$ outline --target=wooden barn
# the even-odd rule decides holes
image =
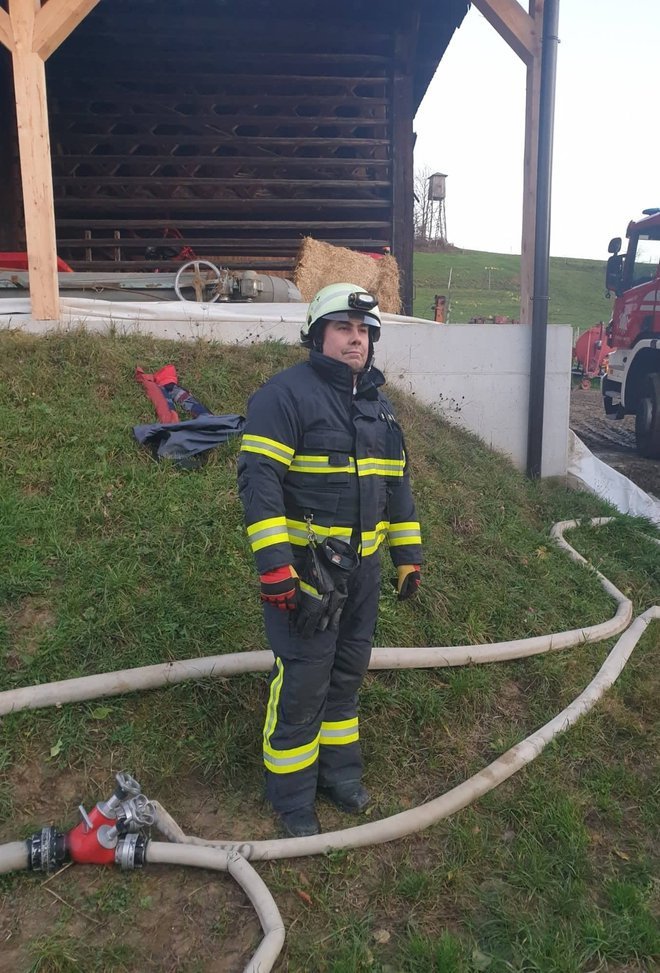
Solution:
[[[42,321],[59,318],[56,254],[77,270],[116,271],[176,268],[173,258],[187,247],[228,267],[288,271],[304,235],[367,252],[393,251],[401,269],[403,309],[410,311],[412,294],[413,119],[444,50],[467,12],[470,0],[383,0],[377,5],[366,0],[253,0],[248,5],[232,0],[198,0],[194,5],[166,0],[0,0],[0,250],[27,250],[33,315]],[[547,210],[557,0],[528,0],[528,11],[516,0],[472,0],[528,68],[521,271],[521,320],[531,320],[537,211]],[[541,226],[540,249],[547,249],[547,234]],[[537,196],[538,173],[544,181]]]
[[[184,246],[225,266],[289,270],[303,235],[364,251],[393,250],[402,270],[404,304],[411,298],[413,117],[444,50],[467,10],[468,0],[383,0],[377,5],[366,0],[285,0],[250,0],[199,0],[194,5],[166,0],[104,0],[96,5],[46,0],[36,19],[52,9],[94,7],[45,63],[57,254],[76,270],[111,271],[177,269],[173,258]],[[0,131],[0,249],[19,250],[26,247],[11,63],[8,52],[3,50]],[[11,0],[8,7],[13,19],[35,0]]]

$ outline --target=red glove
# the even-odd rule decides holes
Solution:
[[[261,601],[273,605],[283,611],[291,611],[295,609],[299,585],[298,575],[292,565],[286,565],[267,572],[260,576],[261,586]]]
[[[403,601],[415,595],[421,583],[421,571],[419,565],[400,565],[397,569],[397,579],[396,584],[398,595],[398,600]]]

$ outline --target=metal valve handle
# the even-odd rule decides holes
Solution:
[[[132,776],[125,772],[120,772],[116,774],[116,779],[118,787],[123,792],[122,799],[127,799],[137,797],[141,792],[141,785]]]

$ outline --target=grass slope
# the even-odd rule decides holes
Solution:
[[[414,274],[415,286],[414,315],[433,319],[434,294],[444,294],[450,298],[450,322],[468,322],[472,317],[506,316],[515,320],[519,317],[520,285],[520,256],[514,255],[462,250],[443,253],[414,253]],[[551,257],[550,262],[549,295],[549,323],[570,324],[582,331],[601,321],[609,321],[611,304],[605,296],[604,275],[606,261]]]
[[[152,419],[151,407],[131,375],[137,363],[149,370],[174,360],[183,383],[218,412],[244,412],[248,393],[274,371],[298,359],[299,351],[275,343],[247,349],[76,334],[39,339],[4,332],[0,337],[0,404],[3,416],[0,479],[0,681],[1,689],[180,658],[265,647],[256,577],[242,526],[235,481],[237,441],[214,451],[205,467],[188,473],[155,462],[131,440],[131,426]],[[616,687],[594,713],[554,744],[531,766],[474,806],[417,836],[374,849],[258,865],[281,909],[289,935],[278,970],[293,973],[494,973],[650,972],[658,951],[658,629],[650,629]],[[593,623],[612,615],[613,607],[594,576],[554,549],[547,532],[555,519],[609,512],[599,501],[549,482],[530,483],[475,439],[450,428],[409,399],[396,396],[409,447],[426,548],[423,589],[415,603],[396,604],[387,554],[376,645],[461,644],[531,635]],[[69,827],[81,802],[88,806],[112,791],[112,773],[126,768],[192,833],[245,839],[275,835],[261,792],[260,734],[266,695],[266,675],[253,674],[5,717],[0,728],[0,841],[16,840],[51,822]],[[18,873],[0,878],[0,970],[54,973],[69,971],[233,971],[242,969],[260,937],[257,919],[232,881],[210,873],[152,868],[126,875],[94,868],[72,868],[53,880]],[[431,671],[380,672],[368,675],[362,694],[361,725],[374,818],[415,806],[459,782],[553,716],[582,689],[598,668],[608,646],[594,646],[509,664]],[[642,609],[660,600],[660,558],[625,517],[614,527],[575,531],[575,544]],[[319,810],[325,831],[352,823],[325,805]]]

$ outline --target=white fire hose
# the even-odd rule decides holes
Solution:
[[[632,603],[606,577],[595,571],[604,589],[618,605],[610,620],[588,627],[537,637],[476,646],[398,648],[374,648],[370,669],[443,667],[478,663],[507,661],[606,639],[623,632],[587,688],[553,719],[476,774],[443,795],[413,809],[377,821],[344,830],[306,837],[247,842],[224,841],[187,836],[159,802],[150,802],[154,825],[171,843],[147,841],[144,845],[144,860],[155,863],[182,864],[229,871],[245,891],[257,911],[265,937],[244,973],[269,973],[284,943],[284,926],[270,892],[248,861],[305,856],[342,848],[353,848],[390,841],[422,830],[452,814],[489,792],[538,756],[548,743],[588,712],[616,680],[651,621],[660,620],[660,606],[650,607],[631,623]],[[160,687],[188,680],[269,670],[274,662],[270,651],[255,651],[149,666],[0,692],[0,714]],[[0,846],[0,874],[30,867],[26,842],[13,842]],[[564,539],[564,531],[581,525],[574,520],[554,524],[551,536],[572,559],[588,564]],[[609,523],[613,518],[596,518],[586,522],[598,526]]]

